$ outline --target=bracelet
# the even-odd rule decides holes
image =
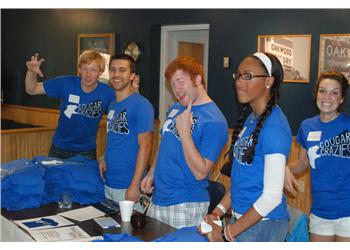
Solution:
[[[224,229],[225,237],[229,240],[227,241],[231,241],[230,242],[234,240],[234,237],[232,237],[229,226],[228,224]]]
[[[227,210],[220,202],[216,207],[222,211],[224,215],[227,211]]]
[[[221,234],[224,241],[225,242],[229,242],[229,239],[228,241],[225,235],[225,231],[223,228],[222,233],[223,234]]]
[[[229,242],[233,241],[233,238],[231,241],[231,238],[228,231],[228,227],[227,229],[228,226],[227,226],[223,228],[222,233],[223,238],[225,242]]]

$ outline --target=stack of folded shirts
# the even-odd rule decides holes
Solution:
[[[45,188],[46,196],[43,203],[56,202],[60,200],[63,193],[68,193],[73,202],[77,202],[83,205],[97,203],[104,200],[104,185],[100,177],[98,163],[96,160],[90,160],[82,156],[77,156],[67,159],[61,159],[49,157],[40,156],[33,158],[33,159],[45,167],[45,180],[46,184]]]
[[[44,169],[41,165],[34,162],[25,158],[23,158],[7,163],[1,165],[1,206],[9,210],[18,210],[26,208],[34,208],[40,206],[45,195],[44,190],[45,185],[44,176]]]

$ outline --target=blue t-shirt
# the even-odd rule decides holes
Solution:
[[[231,176],[231,205],[233,210],[240,214],[246,213],[258,199],[262,194],[264,187],[264,155],[280,153],[288,157],[292,140],[292,135],[290,127],[286,118],[280,108],[276,106],[266,120],[260,132],[258,142],[255,147],[255,153],[252,164],[247,163],[247,157],[246,152],[252,145],[252,135],[257,123],[258,119],[252,119],[252,114],[248,117],[243,126],[241,134],[234,146],[233,153],[233,162]],[[286,200],[283,194],[282,202],[265,217],[272,219],[289,219],[286,207]]]
[[[115,98],[113,89],[107,85],[99,82],[95,90],[89,93],[82,92],[81,83],[81,78],[77,76],[64,76],[44,81],[44,88],[47,95],[51,97],[61,98],[60,111],[60,115],[55,134],[53,138],[53,144],[58,148],[70,151],[84,151],[96,148],[96,137],[99,123],[103,115],[107,110],[109,103]]]
[[[136,161],[139,148],[138,139],[139,134],[153,131],[154,123],[154,110],[152,104],[140,94],[135,93],[120,102],[114,100],[110,105],[107,120],[107,133],[106,158],[107,169],[106,176],[106,184],[112,188],[123,189],[128,188],[133,178]]]
[[[202,180],[196,180],[185,159],[181,141],[176,126],[176,117],[187,108],[176,102],[168,111],[167,119],[164,124],[161,130],[162,139],[160,145],[154,173],[154,190],[152,198],[155,205],[167,206],[174,205],[186,202],[202,202],[209,201],[209,195],[207,190],[208,182],[208,177]],[[228,139],[228,128],[226,119],[220,110],[214,102],[203,104],[192,107],[193,121],[191,132],[194,143],[201,156],[215,163]]]
[[[338,117],[332,121],[328,122],[322,122],[318,116],[304,120],[299,129],[297,136],[297,141],[307,152],[310,164],[311,180],[312,203],[311,212],[320,217],[328,219],[336,219],[350,216],[350,116],[340,113]]]

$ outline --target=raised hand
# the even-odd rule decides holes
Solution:
[[[33,72],[37,74],[41,77],[43,77],[44,76],[40,68],[41,63],[45,61],[43,58],[38,60],[38,58],[39,54],[37,53],[31,57],[31,60],[26,62],[27,70],[31,72]]]
[[[179,115],[176,118],[176,126],[178,131],[181,138],[184,136],[190,135],[191,128],[192,126],[193,114],[191,110],[192,108],[192,100],[190,100],[188,105],[185,111],[184,111]]]

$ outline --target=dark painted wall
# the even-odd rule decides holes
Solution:
[[[134,40],[140,43],[144,49],[144,53],[136,68],[141,77],[141,93],[153,103],[158,117],[159,81],[159,75],[160,25],[167,25],[210,23],[210,44],[209,48],[208,93],[223,111],[231,128],[237,116],[238,107],[233,87],[232,72],[242,58],[256,51],[258,34],[312,34],[312,42],[310,77],[310,83],[287,83],[282,85],[282,93],[280,104],[288,118],[295,135],[301,120],[316,115],[316,111],[311,92],[317,79],[318,65],[319,34],[328,33],[350,33],[350,10],[332,9],[332,10],[254,9],[247,10],[241,9],[189,10],[183,9],[171,10],[164,9],[126,10],[101,9],[103,10],[55,9],[19,10],[1,9],[1,60],[2,64],[1,75],[1,80],[5,103],[54,108],[58,107],[58,100],[40,96],[28,96],[24,90],[24,79],[26,70],[25,61],[36,52],[46,59],[42,68],[46,79],[59,75],[76,74],[76,54],[77,49],[76,38],[78,33],[116,33],[116,51],[120,52],[124,43],[130,40]],[[222,69],[222,56],[231,56],[231,69]],[[346,111],[350,111],[350,99],[345,106]]]

